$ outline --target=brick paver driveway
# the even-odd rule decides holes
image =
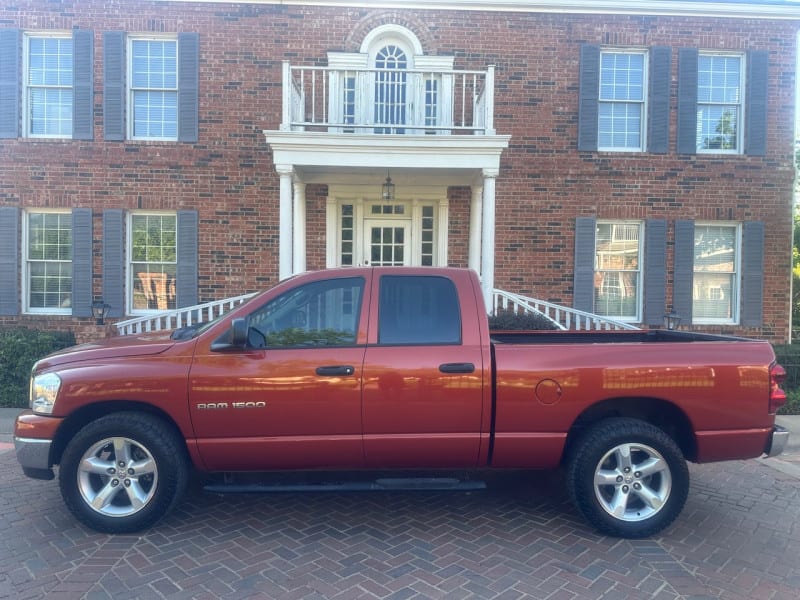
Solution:
[[[0,598],[161,598],[670,598],[797,599],[800,595],[800,480],[755,461],[692,466],[693,486],[683,516],[663,536],[636,542],[605,537],[588,530],[565,500],[558,473],[533,477],[526,486],[497,485],[486,491],[467,493],[418,492],[255,495],[216,495],[192,488],[180,508],[154,529],[139,535],[113,536],[98,534],[77,525],[63,506],[55,482],[37,482],[22,477],[11,449],[0,450]]]

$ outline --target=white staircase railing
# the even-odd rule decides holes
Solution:
[[[627,323],[521,295],[495,289],[493,295],[493,312],[506,311],[521,313],[537,313],[549,320],[560,330],[635,330],[639,328]],[[229,311],[256,294],[252,293],[184,308],[165,311],[121,321],[115,324],[119,334],[124,335],[174,329],[190,325],[209,321]]]
[[[252,293],[230,298],[209,302],[189,307],[160,312],[115,323],[119,335],[125,335],[155,331],[175,329],[190,325],[209,321],[229,311],[256,294]]]
[[[493,292],[493,312],[504,311],[519,313],[534,313],[542,315],[561,330],[636,330],[640,328],[627,323],[544,301],[496,289]]]

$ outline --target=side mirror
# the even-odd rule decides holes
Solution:
[[[232,321],[230,329],[224,333],[211,344],[210,351],[223,351],[235,349],[243,349],[246,347],[248,338],[248,323],[246,318],[237,318]]]

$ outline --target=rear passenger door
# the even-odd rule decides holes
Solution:
[[[370,315],[370,335],[363,372],[363,413],[365,458],[367,467],[451,468],[476,466],[479,454],[483,421],[483,362],[482,351],[475,324],[465,328],[456,287],[451,279],[441,276],[417,274],[389,274],[376,269],[372,297],[377,297],[377,315]]]

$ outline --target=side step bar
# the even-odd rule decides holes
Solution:
[[[485,489],[487,484],[483,481],[473,480],[462,480],[454,478],[434,478],[415,477],[411,478],[383,478],[372,481],[361,481],[311,484],[253,483],[238,484],[234,483],[222,483],[205,485],[203,489],[210,492],[221,493],[262,493],[285,492],[353,492],[357,491],[434,490],[467,491]]]

